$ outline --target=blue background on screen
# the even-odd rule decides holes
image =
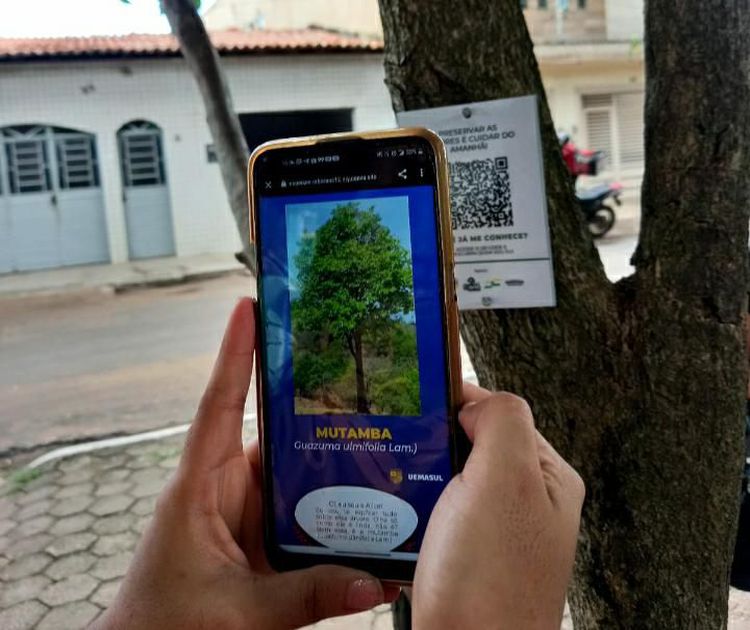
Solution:
[[[282,197],[261,197],[258,227],[261,245],[261,318],[265,336],[264,378],[267,414],[270,418],[270,437],[273,472],[276,542],[283,545],[318,545],[295,523],[294,510],[297,502],[307,493],[318,488],[339,485],[371,487],[398,496],[412,505],[418,514],[419,522],[416,531],[398,550],[412,552],[418,551],[431,510],[451,475],[448,414],[448,390],[446,368],[434,201],[434,190],[431,186],[379,189]],[[397,206],[397,197],[408,198],[408,225],[410,230],[420,389],[421,417],[346,414],[328,415],[295,415],[292,351],[290,294],[287,243],[294,234],[287,235],[287,206],[335,201],[380,200],[383,207],[404,207],[403,198]],[[317,442],[315,427],[387,427],[393,435],[392,444],[417,444],[417,453],[297,450],[294,442]],[[440,475],[444,481],[408,481],[408,473]],[[404,480],[398,485],[390,479],[392,469],[402,470]]]

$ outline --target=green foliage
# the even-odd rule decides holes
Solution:
[[[312,397],[317,390],[321,389],[340,378],[346,370],[348,362],[348,357],[338,346],[327,351],[319,352],[306,352],[301,349],[294,355],[294,380],[295,388],[300,396]]]
[[[416,330],[415,326],[405,326],[401,325],[395,331],[392,340],[392,349],[394,364],[399,365],[413,363],[417,355],[417,345]]]
[[[373,400],[377,401],[378,406],[381,413],[398,415],[413,416],[419,415],[421,410],[420,399],[419,372],[417,366],[406,370],[393,371],[383,379],[384,375],[380,375],[377,381],[373,385]]]
[[[385,356],[389,357],[391,364],[405,366],[412,365],[417,354],[416,332],[415,325],[402,322],[389,322],[388,326],[379,327],[368,331],[365,341],[367,346],[372,349],[372,353],[378,356]]]
[[[370,412],[398,415],[419,415],[420,408],[416,332],[414,324],[402,321],[400,317],[414,311],[410,254],[383,224],[373,208],[362,210],[355,202],[336,206],[328,220],[313,234],[304,235],[295,258],[299,295],[291,304],[294,341],[294,379],[299,413],[329,410],[353,413],[364,399]],[[360,360],[364,368],[365,384],[357,383],[355,359]]]
[[[381,222],[374,209],[362,210],[354,202],[336,207],[329,220],[313,235],[304,240],[295,260],[298,271],[299,296],[294,307],[294,315],[300,328],[304,330],[328,330],[330,334],[350,345],[353,335],[366,327],[386,323],[399,313],[410,313],[413,309],[411,267],[408,252]]]
[[[13,472],[9,477],[8,480],[10,484],[11,493],[22,492],[28,484],[41,476],[43,472],[38,468],[23,468]]]
[[[182,447],[173,446],[168,447],[162,447],[149,451],[146,455],[151,462],[157,464],[168,459],[176,457],[180,455],[182,451]]]

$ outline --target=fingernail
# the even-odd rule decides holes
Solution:
[[[382,587],[379,581],[372,579],[357,579],[349,584],[346,595],[346,605],[348,609],[361,611],[368,610],[383,603],[384,600]]]

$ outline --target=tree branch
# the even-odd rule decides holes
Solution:
[[[346,335],[345,338],[346,343],[349,350],[353,357],[356,357],[356,349],[354,343],[354,336],[352,335]]]
[[[218,161],[229,202],[241,240],[243,261],[254,273],[255,269],[255,252],[250,243],[249,218],[247,199],[246,169],[249,152],[236,114],[233,107],[229,87],[222,70],[218,54],[211,42],[192,0],[162,0],[162,8],[179,43],[182,54],[200,90],[206,112],[206,119],[214,142]]]

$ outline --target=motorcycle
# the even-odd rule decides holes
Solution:
[[[585,218],[590,232],[594,238],[600,238],[610,231],[614,225],[616,220],[615,211],[611,204],[622,205],[620,198],[623,188],[621,184],[615,182],[606,184],[600,184],[586,190],[577,191],[576,195]],[[567,134],[560,134],[559,139],[564,160],[575,184],[580,175],[587,175],[594,176],[598,174],[600,164],[604,157],[604,152],[578,149]]]
[[[622,185],[618,183],[598,185],[586,190],[577,193],[577,197],[586,220],[590,232],[594,238],[600,238],[610,231],[616,220],[615,212],[611,205],[606,204],[609,200],[618,206],[622,205],[620,198],[622,191]]]

